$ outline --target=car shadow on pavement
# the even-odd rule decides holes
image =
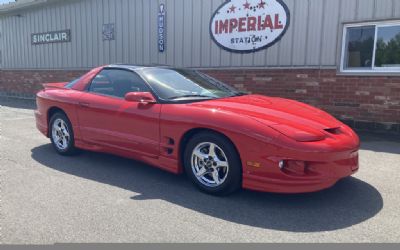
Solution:
[[[34,99],[21,99],[9,97],[6,97],[0,96],[0,106],[4,106],[12,108],[24,109],[28,109],[33,110],[36,108],[36,104]]]
[[[377,152],[381,152],[393,154],[400,154],[400,135],[393,134],[377,134],[365,132],[360,132],[357,134],[359,134],[361,142],[361,149],[371,151]]]
[[[139,162],[110,155],[90,152],[85,152],[73,157],[62,157],[55,153],[50,143],[32,149],[32,158],[43,165],[57,171],[117,187],[134,192],[133,200],[143,200],[160,199],[219,219],[250,226],[283,231],[298,232],[308,232],[329,231],[346,228],[374,217],[383,208],[383,199],[376,188],[356,178],[350,177],[339,182],[333,188],[323,191],[309,194],[287,195],[253,192],[244,190],[227,197],[215,197],[200,192],[182,175],[174,175],[146,165]]]

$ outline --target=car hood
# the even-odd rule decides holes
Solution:
[[[206,108],[215,109],[221,112],[231,112],[255,119],[264,124],[269,126],[282,125],[307,131],[311,128],[321,131],[322,130],[331,129],[340,127],[343,124],[330,115],[323,111],[303,103],[291,100],[280,98],[270,97],[259,95],[246,95],[235,97],[212,100],[190,104],[188,105],[199,106]]]

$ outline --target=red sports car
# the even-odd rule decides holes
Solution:
[[[78,149],[110,153],[139,160],[154,166],[177,174],[186,172],[195,185],[205,192],[218,195],[228,194],[240,188],[262,191],[284,193],[299,193],[316,191],[331,187],[340,179],[354,174],[358,169],[359,138],[350,128],[323,111],[296,101],[280,98],[244,94],[221,82],[199,71],[164,67],[152,67],[125,65],[110,65],[93,69],[82,77],[69,83],[58,83],[44,84],[45,88],[37,94],[37,108],[35,112],[37,127],[43,134],[50,138],[55,150],[62,155],[71,155]]]

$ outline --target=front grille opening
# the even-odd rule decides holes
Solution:
[[[336,135],[341,133],[340,127],[335,127],[337,128],[332,128],[324,129],[325,131],[331,134],[335,134]]]

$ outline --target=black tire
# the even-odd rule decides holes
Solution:
[[[68,156],[73,155],[77,153],[77,150],[75,146],[74,135],[73,129],[70,121],[67,116],[63,113],[61,112],[57,112],[50,118],[49,127],[49,136],[54,149],[61,155],[66,156]],[[53,138],[53,127],[54,123],[58,120],[62,120],[66,125],[69,135],[69,139],[66,148],[64,149],[59,148]]]
[[[217,133],[211,132],[200,132],[202,133],[195,134],[188,142],[184,151],[184,165],[185,171],[197,188],[206,193],[219,196],[228,195],[240,189],[242,181],[242,172],[241,161],[239,156],[233,144],[225,137]],[[192,154],[194,149],[199,145],[206,142],[213,143],[223,150],[226,156],[229,166],[229,170],[226,177],[225,181],[218,186],[214,187],[207,186],[198,180],[195,174],[192,169]]]

